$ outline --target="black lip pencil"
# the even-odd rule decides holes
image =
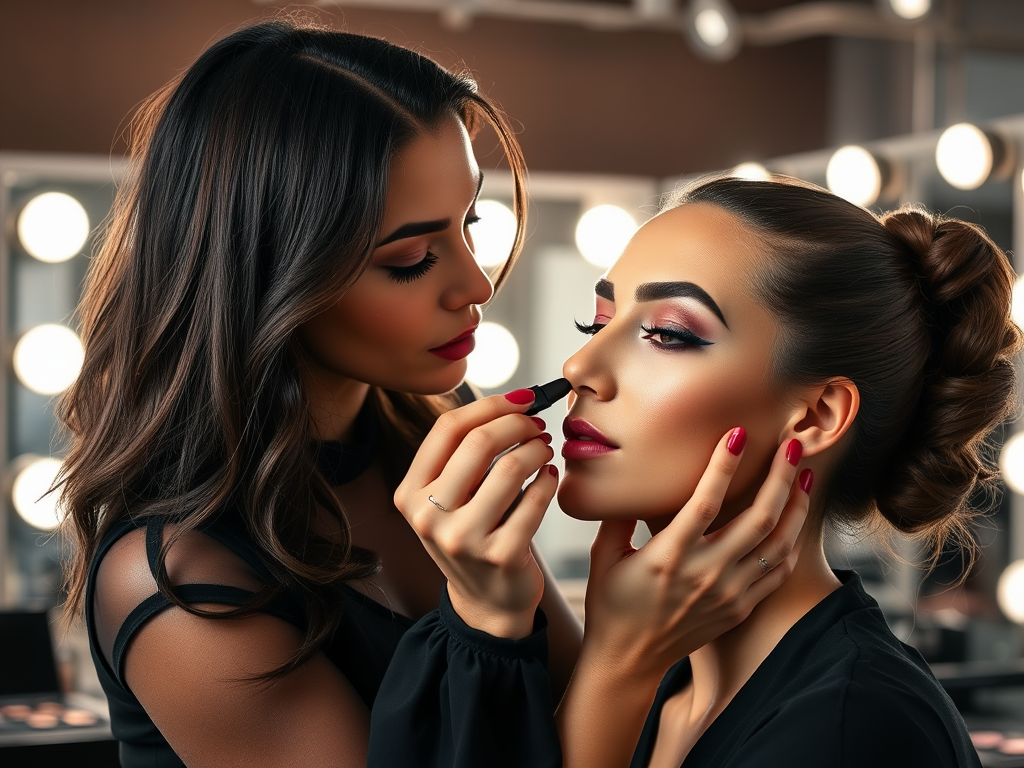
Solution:
[[[525,415],[532,416],[549,407],[572,392],[572,386],[566,378],[558,378],[546,384],[529,387],[535,394],[534,403],[526,410]]]

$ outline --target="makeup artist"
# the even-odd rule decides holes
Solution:
[[[529,389],[490,398],[443,416],[434,467],[466,436],[461,461],[449,465],[465,487],[507,449],[476,495],[484,509],[505,508],[534,474],[509,522],[481,519],[491,549],[464,552],[452,589],[392,500],[423,436],[453,405],[491,282],[474,261],[469,230],[482,177],[469,142],[484,122],[496,130],[513,173],[521,246],[524,197],[521,153],[505,119],[468,78],[445,71],[420,55],[375,39],[279,21],[246,27],[210,47],[189,70],[143,105],[133,126],[132,163],[89,271],[80,313],[86,358],[80,376],[58,405],[70,442],[60,483],[67,516],[61,532],[73,548],[67,567],[67,613],[84,616],[124,766],[365,766],[372,708],[400,701],[422,713],[408,730],[383,731],[412,750],[414,765],[547,765],[558,757],[533,751],[553,735],[550,712],[566,686],[580,647],[580,629],[538,557],[501,560],[504,542],[531,538],[558,484],[543,421],[523,415],[534,399]],[[800,510],[769,536],[777,569],[763,579],[748,575],[726,592],[707,579],[708,568],[726,572],[741,555],[712,547],[699,568],[677,551],[659,585],[625,581],[612,621],[618,651],[657,640],[693,647],[738,621],[788,574]],[[497,596],[510,577],[515,587],[499,596],[529,617],[508,638],[496,639],[460,621],[449,603]],[[377,691],[400,638],[416,624],[420,632],[396,661],[405,672],[382,703]],[[694,608],[667,621],[646,611],[683,590]],[[752,511],[746,539],[764,540],[781,510]],[[443,667],[446,684],[441,702],[417,681]],[[438,494],[430,506],[440,515],[454,499]]]

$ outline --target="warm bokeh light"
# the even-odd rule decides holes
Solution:
[[[889,0],[890,6],[895,14],[901,18],[908,20],[915,20],[924,17],[931,9],[931,0]]]
[[[577,225],[575,236],[577,247],[586,260],[598,267],[605,268],[610,267],[618,258],[637,229],[637,223],[629,213],[618,206],[605,204],[596,206],[585,212],[581,217]]]
[[[17,224],[18,237],[25,250],[34,257],[45,262],[60,262],[70,259],[80,252],[89,235],[89,219],[84,207],[74,198],[64,193],[48,192],[32,198],[21,211]]]
[[[723,45],[728,39],[730,30],[728,23],[721,10],[714,8],[706,8],[695,13],[694,24],[695,30],[705,44],[713,48]]]
[[[730,176],[741,179],[755,181],[767,181],[771,179],[771,174],[765,166],[755,162],[745,162],[734,167],[729,173]]]
[[[484,267],[494,267],[504,262],[510,255],[514,243],[517,226],[517,220],[512,210],[504,204],[495,200],[486,199],[477,201],[475,209],[480,221],[470,226],[474,245],[474,254],[478,263]]]
[[[1017,624],[1024,624],[1024,560],[1017,560],[1006,567],[999,579],[997,589],[997,600],[1000,608],[1006,617]]]
[[[16,375],[24,386],[37,393],[47,395],[58,394],[74,382],[82,366],[84,352],[81,340],[71,329],[59,324],[44,324],[30,329],[19,340],[15,346],[13,356],[13,364]]]
[[[1010,488],[1018,493],[1024,493],[1024,433],[1019,433],[1012,436],[1003,447],[1000,455],[999,464],[1003,475],[1003,479]]]
[[[994,159],[993,147],[989,138],[980,128],[967,123],[961,123],[946,129],[941,135],[936,148],[936,163],[943,178],[952,186],[964,190],[977,189],[987,180],[992,171]]]
[[[740,21],[728,0],[689,0],[685,11],[686,21],[685,31],[695,52],[705,58],[717,61],[724,61],[732,58],[738,53],[742,43]]]
[[[1019,326],[1024,328],[1024,277],[1019,277],[1014,285],[1012,293],[1012,306],[1011,313],[1013,321]]]
[[[39,458],[26,462],[15,478],[12,487],[12,501],[15,509],[23,520],[34,527],[44,530],[52,530],[57,527],[62,516],[58,502],[59,492],[47,493],[56,478],[62,464],[61,460],[50,458]]]
[[[838,196],[860,206],[869,206],[877,201],[882,189],[882,175],[880,166],[876,158],[864,148],[850,145],[840,148],[831,156],[826,169],[826,182],[828,189]]]
[[[475,332],[476,342],[474,350],[468,357],[466,379],[477,386],[486,389],[498,387],[506,383],[515,373],[518,367],[520,358],[519,346],[513,334],[501,324],[490,322],[482,322]]]

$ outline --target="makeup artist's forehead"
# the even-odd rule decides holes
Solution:
[[[700,286],[719,304],[728,317],[727,306],[740,301],[754,300],[751,288],[756,268],[762,257],[753,232],[736,216],[718,207],[702,203],[687,204],[661,213],[641,228],[606,277],[614,285],[616,304],[632,299],[635,287],[641,283],[654,282],[688,281]]]

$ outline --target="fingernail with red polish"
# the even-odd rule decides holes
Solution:
[[[741,427],[736,427],[731,433],[727,442],[727,449],[734,455],[739,455],[742,451],[744,447],[746,439],[746,431]]]
[[[538,439],[547,445],[551,443],[552,439],[551,435],[545,432],[538,435],[536,439]]]
[[[805,493],[809,494],[813,483],[813,472],[810,468],[806,468],[800,473],[799,482],[801,488]]]
[[[558,469],[553,465],[547,465],[547,469],[550,475],[551,475],[557,479],[558,475]]]
[[[546,428],[546,424],[542,418],[536,417],[530,417],[535,424],[536,424],[538,428],[542,430]]]
[[[796,439],[792,439],[787,446],[786,454],[786,458],[789,463],[794,466],[798,465],[802,456],[802,445],[800,441]]]
[[[512,391],[503,395],[507,400],[518,405],[530,403],[534,401],[535,395],[533,391],[527,388]]]

